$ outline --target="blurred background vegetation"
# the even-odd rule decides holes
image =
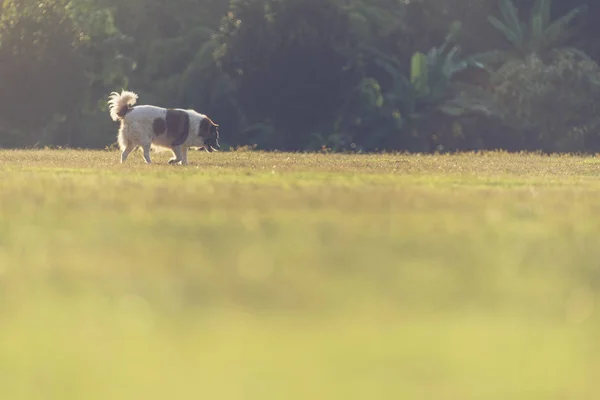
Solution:
[[[0,9],[0,147],[34,147],[51,146],[101,148],[114,144],[116,128],[106,113],[106,97],[111,91],[128,88],[140,93],[140,103],[172,107],[194,108],[208,114],[221,124],[224,147],[255,146],[260,149],[290,151],[315,150],[362,152],[402,150],[424,152],[485,149],[536,150],[551,152],[600,152],[600,46],[600,2],[591,0],[79,0],[4,0]]]

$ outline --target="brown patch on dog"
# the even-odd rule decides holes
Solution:
[[[166,125],[167,135],[173,139],[172,146],[178,146],[184,143],[187,139],[189,135],[190,120],[188,113],[182,110],[168,109],[166,113]]]
[[[153,122],[152,128],[155,135],[160,135],[166,132],[167,128],[166,122],[165,119],[161,118],[155,118]]]

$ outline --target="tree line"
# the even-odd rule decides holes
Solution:
[[[600,47],[596,44],[600,34],[600,3],[588,0],[302,0],[4,0],[0,8],[0,146],[9,148],[50,146],[102,148],[115,144],[117,128],[108,116],[106,105],[108,93],[124,88],[137,91],[143,104],[197,109],[220,124],[223,149],[250,146],[265,150],[374,152],[379,151],[427,152],[488,149],[537,150],[548,152],[600,152]]]

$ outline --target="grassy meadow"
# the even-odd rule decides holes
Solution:
[[[600,368],[600,158],[493,153],[452,155],[344,155],[243,152],[191,153],[189,166],[167,166],[168,153],[153,154],[155,165],[146,166],[137,151],[121,166],[118,152],[62,150],[0,152],[0,398],[66,400],[202,399],[237,400],[356,399],[485,400],[592,399],[600,397],[597,373]]]

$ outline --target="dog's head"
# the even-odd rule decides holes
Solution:
[[[207,151],[211,152],[216,150],[220,148],[219,139],[219,125],[214,123],[210,118],[206,117],[200,122],[199,134],[204,140],[204,146]]]

